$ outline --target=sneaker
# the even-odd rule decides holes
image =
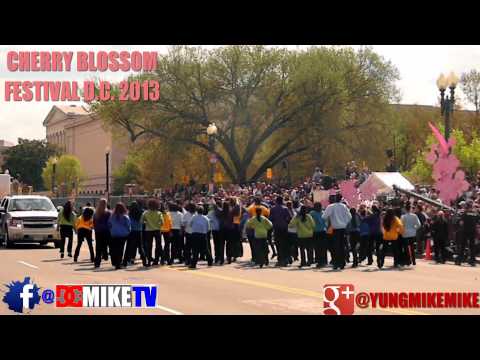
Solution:
[[[60,253],[60,256],[63,260],[64,256],[64,253]]]
[[[76,258],[74,258],[74,262],[78,262],[78,259]]]
[[[72,257],[72,254],[70,253],[68,253],[68,257]]]

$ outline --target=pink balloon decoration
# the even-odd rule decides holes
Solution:
[[[438,130],[430,122],[429,124],[439,144],[432,144],[430,152],[426,156],[426,161],[433,165],[432,177],[435,181],[435,187],[439,192],[439,198],[448,205],[469,188],[469,184],[465,179],[465,174],[462,170],[458,170],[460,162],[451,150],[457,142],[452,136],[447,143],[445,139]]]
[[[357,180],[353,179],[349,180],[346,180],[339,183],[339,188],[343,196],[347,201],[349,203],[350,207],[356,207],[359,205],[360,201],[359,193],[358,189],[356,185]]]

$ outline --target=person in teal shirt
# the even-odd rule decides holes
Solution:
[[[325,221],[322,216],[323,212],[321,203],[316,202],[313,209],[310,213],[315,223],[315,227],[313,235],[313,243],[314,259],[317,265],[317,269],[323,267],[327,265],[327,238],[326,234],[327,230],[327,225]]]
[[[257,264],[261,268],[269,263],[268,258],[268,233],[273,227],[272,222],[262,215],[262,208],[258,207],[255,211],[256,212],[256,216],[249,219],[246,224],[247,228],[254,229],[254,241],[252,251],[256,254],[252,254]]]
[[[315,226],[315,222],[310,214],[307,214],[307,210],[306,206],[302,206],[298,214],[291,220],[290,225],[297,227],[297,233],[300,250],[301,260],[300,268],[304,266],[310,266],[314,263],[312,247],[313,237]],[[308,255],[308,262],[306,256],[306,255]]]

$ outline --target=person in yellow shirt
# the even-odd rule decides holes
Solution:
[[[171,234],[172,230],[172,219],[170,214],[167,210],[166,204],[162,203],[160,207],[160,210],[163,216],[163,223],[161,227],[161,234],[163,238],[164,244],[163,252],[164,258],[160,261],[162,266],[166,260],[168,265],[173,265],[173,257],[171,252],[172,248],[172,238]]]
[[[78,218],[76,222],[77,240],[77,244],[74,255],[74,262],[77,262],[82,244],[84,240],[86,240],[89,248],[91,262],[94,263],[95,259],[94,251],[92,242],[93,242],[92,238],[93,220],[94,210],[90,207],[85,207],[83,210],[82,215]]]
[[[395,211],[392,209],[388,209],[383,219],[382,226],[383,240],[379,247],[379,253],[377,256],[377,264],[380,269],[384,266],[385,252],[385,247],[389,244],[393,252],[394,262],[394,267],[397,268],[400,264],[400,245],[399,236],[404,232],[404,227],[399,217],[395,216]]]
[[[267,218],[270,216],[270,210],[265,206],[261,204],[261,200],[259,197],[255,197],[254,200],[253,204],[246,208],[250,218],[252,218],[256,217],[256,212],[257,208],[261,209],[261,216],[263,216]],[[249,244],[252,256],[252,262],[255,263],[257,262],[253,255],[257,253],[255,249],[253,230],[252,229],[247,227],[247,237]],[[268,242],[268,237],[267,239],[267,244]]]

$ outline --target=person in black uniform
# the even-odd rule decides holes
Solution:
[[[443,211],[439,211],[434,218],[431,226],[431,230],[434,243],[434,260],[438,263],[445,263],[447,256],[446,247],[448,240],[448,223],[446,219]]]
[[[469,264],[472,266],[476,266],[475,249],[476,227],[479,220],[478,214],[473,211],[473,203],[470,199],[466,204],[465,212],[461,215],[460,220],[461,231],[457,239],[457,256],[455,262],[456,265],[460,265],[464,260],[464,255],[467,242],[470,254]]]

